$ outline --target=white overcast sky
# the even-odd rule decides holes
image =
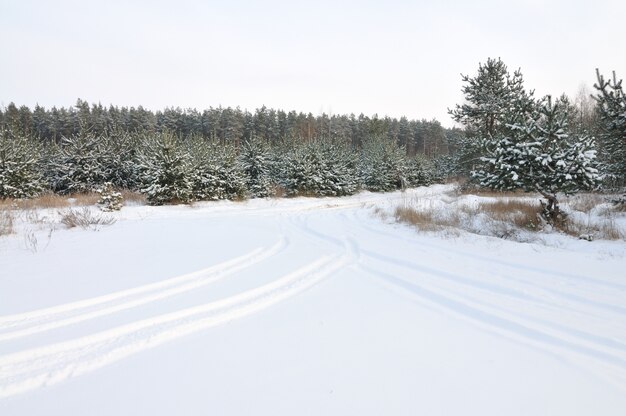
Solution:
[[[521,67],[528,88],[540,95],[550,93],[575,95],[581,84],[593,85],[596,66],[607,75],[613,70],[626,79],[626,0],[514,1],[364,1],[193,1],[181,0],[159,1],[56,1],[0,0],[0,105],[72,106],[79,97],[90,102],[161,109],[165,107],[198,108],[234,106],[252,110],[263,105],[279,109],[318,113],[363,113],[439,120],[446,126],[453,125],[446,110],[462,100],[460,73],[475,74],[479,63],[490,57],[501,57],[511,71]]]

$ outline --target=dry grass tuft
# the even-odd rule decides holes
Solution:
[[[572,215],[565,222],[558,227],[559,230],[574,237],[589,239],[622,240],[626,240],[626,234],[620,228],[612,217],[605,218],[600,222],[593,222],[590,220],[584,221],[575,219]]]
[[[84,207],[81,209],[69,209],[59,213],[61,217],[61,223],[70,228],[79,227],[85,229],[91,227],[96,229],[100,226],[112,225],[116,221],[113,217],[109,217],[101,214],[94,214],[88,207]]]
[[[542,222],[540,219],[542,208],[540,204],[518,199],[505,199],[494,202],[483,202],[479,204],[478,210],[484,213],[492,219],[497,221],[501,221],[507,223],[511,223],[520,228],[536,231],[541,228]]]
[[[283,187],[279,185],[273,185],[270,191],[270,197],[278,199],[283,198],[285,197],[287,193],[284,187]]]
[[[46,193],[34,198],[26,199],[7,199],[0,201],[0,206],[10,206],[10,207],[22,210],[43,209],[54,209],[65,208],[71,206],[86,206],[95,205],[99,199],[99,194],[94,192],[77,194],[73,194],[65,196],[55,194],[50,192],[51,193]]]
[[[46,193],[37,197],[29,199],[7,199],[1,202],[2,204],[11,206],[17,209],[26,210],[41,208],[63,208],[69,206],[69,203],[67,197],[62,196],[51,193]]]
[[[567,198],[563,201],[563,205],[567,205],[570,209],[581,212],[585,213],[589,213],[596,207],[606,202],[604,196],[597,194],[578,194]]]
[[[432,209],[421,209],[419,210],[413,207],[404,205],[406,206],[397,206],[394,212],[395,221],[412,225],[423,231],[437,231],[452,227],[458,227],[461,221],[459,216],[455,214],[445,216],[439,215]]]
[[[536,241],[536,232],[548,229],[553,229],[578,238],[589,239],[626,240],[626,230],[614,219],[621,214],[606,208],[603,195],[589,194],[563,204],[570,209],[573,202],[574,206],[569,215],[564,211],[564,221],[550,227],[542,216],[543,208],[539,199],[533,200],[527,197],[504,197],[490,198],[477,203],[465,204],[462,198],[448,203],[442,209],[432,205],[424,207],[423,201],[406,201],[393,211],[392,217],[398,222],[412,225],[423,231],[437,231],[444,230],[448,232],[461,229],[474,234],[487,235],[524,242]],[[381,208],[374,208],[374,214],[383,218],[389,217]],[[595,209],[598,204],[605,204],[606,211]],[[583,215],[583,211],[588,211],[587,215]]]
[[[120,190],[124,203],[124,205],[146,205],[147,201],[145,195],[138,192],[126,190]]]

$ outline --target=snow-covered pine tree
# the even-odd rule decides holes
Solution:
[[[245,142],[242,146],[239,156],[239,164],[245,177],[245,184],[248,191],[251,196],[261,198],[270,196],[272,185],[270,176],[272,160],[269,148],[265,142],[257,139],[252,139]]]
[[[9,198],[30,198],[35,196],[43,190],[43,182],[40,167],[40,147],[33,141],[21,136],[15,136],[7,130],[2,130],[0,133],[0,199]]]
[[[92,191],[107,181],[110,174],[107,170],[109,163],[105,162],[109,156],[102,148],[102,138],[88,133],[82,133],[75,136],[63,137],[58,145],[51,147],[46,172],[46,177],[54,191],[63,194],[87,192]]]
[[[339,196],[353,194],[358,188],[357,159],[354,154],[343,144],[334,143],[329,140],[320,140],[297,145],[288,154],[283,164],[282,183],[286,190],[288,195],[333,196]]]
[[[602,133],[600,137],[599,156],[605,167],[609,185],[614,188],[626,188],[626,95],[622,86],[622,80],[618,81],[614,71],[612,79],[606,80],[596,68],[598,82],[594,86],[599,92],[595,97],[599,114]]]
[[[329,139],[324,139],[308,144],[306,149],[309,154],[311,159],[315,161],[313,165],[313,175],[317,178],[315,194],[322,196],[341,196],[353,194],[357,190],[359,185],[357,168],[358,160],[347,144],[334,142]]]
[[[466,139],[461,141],[458,153],[458,171],[462,174],[467,174],[483,155],[479,142],[482,137],[488,139],[496,136],[508,127],[505,127],[514,120],[532,112],[534,107],[533,91],[526,92],[522,74],[519,69],[511,75],[508,71],[507,67],[500,58],[496,59],[488,58],[485,64],[480,63],[477,75],[473,77],[462,75],[462,81],[467,84],[462,87],[465,103],[448,110],[454,121],[465,125]]]
[[[191,163],[190,176],[193,199],[199,200],[242,199],[245,194],[245,179],[238,163],[235,148],[230,144],[221,145],[208,141],[201,137],[192,137],[187,140],[187,150],[191,157]]]
[[[589,137],[571,137],[567,134],[568,106],[563,98],[554,101],[548,96],[539,101],[535,114],[527,120],[520,119],[516,124],[509,124],[506,131],[496,137],[483,138],[482,143],[487,155],[481,158],[483,165],[472,174],[479,181],[481,186],[499,190],[511,190],[520,189],[533,192],[539,192],[547,201],[544,215],[546,220],[553,224],[564,219],[559,210],[557,197],[558,193],[573,194],[581,190],[590,189],[596,184],[599,176],[594,161],[595,157],[594,140]]]
[[[383,192],[390,191],[406,187],[407,185],[406,177],[407,169],[405,157],[405,150],[398,146],[393,142],[381,137],[372,137],[364,141],[361,154],[360,169],[360,174],[362,183],[365,188],[371,191],[378,192]]]
[[[411,187],[424,186],[428,186],[435,182],[436,177],[434,165],[431,161],[421,154],[417,154],[414,158],[407,158],[406,165],[406,178],[407,186]]]
[[[122,194],[114,189],[112,182],[106,182],[101,188],[96,191],[100,196],[100,198],[97,204],[101,210],[106,212],[117,211],[122,208],[123,200]]]
[[[136,134],[130,134],[120,130],[116,130],[101,138],[100,144],[103,155],[101,159],[103,168],[107,175],[106,182],[111,182],[113,186],[124,189],[137,190],[140,186],[140,180],[138,166],[136,162],[141,140],[140,136]]]
[[[462,90],[466,102],[448,111],[454,120],[464,125],[469,137],[482,137],[493,136],[501,129],[506,127],[512,117],[510,113],[520,113],[531,111],[533,107],[532,92],[527,93],[524,87],[523,77],[520,70],[515,71],[512,76],[508,71],[507,67],[500,58],[496,59],[488,58],[485,64],[479,63],[478,73],[474,78],[462,74],[462,81],[466,83]]]
[[[319,155],[314,152],[309,144],[297,144],[291,149],[282,155],[284,160],[280,163],[281,169],[279,175],[279,181],[289,196],[301,195],[312,196],[318,194],[322,184],[322,180],[319,175],[320,167]]]
[[[154,205],[160,205],[168,203],[186,203],[192,200],[192,189],[190,156],[171,133],[166,132],[146,136],[137,158],[142,186],[140,192],[145,193],[148,203]]]
[[[440,181],[460,175],[458,171],[459,165],[459,154],[452,154],[450,155],[446,155],[440,156],[432,160],[433,168],[433,177],[435,181]]]

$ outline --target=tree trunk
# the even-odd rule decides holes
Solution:
[[[549,225],[558,226],[563,223],[564,217],[560,210],[557,199],[556,195],[552,195],[544,192],[543,191],[539,191],[543,197],[547,200],[547,203],[541,202],[543,209],[542,215]]]

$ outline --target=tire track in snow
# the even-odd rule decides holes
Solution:
[[[554,349],[573,353],[596,360],[612,370],[611,374],[619,380],[622,388],[626,388],[626,359],[614,354],[567,340],[557,336],[519,322],[514,321],[500,315],[494,314],[445,295],[428,289],[414,282],[410,282],[387,273],[370,267],[359,267],[362,271],[393,286],[397,287],[423,301],[449,311],[460,317],[476,322],[496,330],[496,334],[505,333],[526,341],[543,348]]]
[[[562,283],[572,283],[569,279],[573,279],[580,283],[587,285],[589,283],[598,283],[596,288],[601,294],[606,295],[609,288],[614,293],[616,289],[611,282],[597,282],[592,278],[551,271],[531,266],[527,267],[526,266],[495,259],[491,261],[487,258],[478,254],[468,253],[463,251],[451,249],[432,244],[425,243],[372,228],[360,223],[360,221],[352,219],[348,219],[364,230],[377,235],[381,235],[392,239],[404,241],[414,246],[423,247],[462,256],[474,260],[479,260],[485,263],[501,265],[510,268],[536,273],[548,278],[553,283],[561,283],[557,288],[545,284],[539,284],[540,280],[521,279],[513,275],[507,276],[507,282],[514,281],[530,289],[543,292],[553,297],[558,297],[575,303],[581,305],[587,305],[597,309],[605,310],[621,316],[626,316],[626,308],[621,306],[609,303],[605,301],[599,302],[589,298],[589,296],[583,296],[565,291]],[[560,281],[555,282],[555,276],[567,279],[566,282]],[[619,287],[617,290],[622,286],[615,283]],[[588,290],[588,286],[583,288]],[[496,277],[499,275],[492,275]]]
[[[477,253],[470,253],[460,250],[444,247],[440,245],[421,242],[391,233],[365,225],[363,220],[358,217],[357,211],[354,211],[353,218],[343,217],[356,224],[361,228],[375,234],[384,236],[392,239],[405,241],[413,245],[429,248],[476,260],[477,259],[492,264],[496,264],[517,270],[521,270],[538,273],[552,278],[556,276],[583,283],[587,285],[599,286],[605,288],[622,291],[626,294],[626,285],[621,284],[574,274],[566,273],[556,270],[549,270],[529,265],[521,264],[481,255]]]
[[[55,344],[6,355],[0,357],[0,398],[16,395],[35,389],[55,384],[63,381],[98,369],[132,355],[208,328],[256,313],[300,293],[353,262],[348,254],[323,257],[267,284],[228,298],[135,322],[87,336]]]
[[[505,296],[518,301],[524,301],[533,304],[538,304],[550,307],[555,307],[555,303],[524,290],[520,290],[495,283],[489,282],[483,282],[475,279],[471,279],[448,272],[440,270],[399,259],[392,259],[370,251],[365,250],[362,252],[370,257],[378,258],[382,261],[387,261],[393,264],[407,267],[412,270],[419,270],[423,272],[443,278],[455,284],[461,285],[471,289],[476,289],[492,293],[499,296]],[[606,310],[621,317],[626,316],[626,309],[582,298],[550,289],[540,288],[540,290],[548,292],[550,296],[561,297],[565,299],[589,306]],[[324,241],[337,246],[342,244],[342,240],[324,234],[311,228],[304,220],[295,221],[295,223],[302,231],[316,239]],[[559,309],[564,309],[578,313],[580,313],[580,308],[574,308],[564,305],[558,305]],[[510,278],[528,286],[528,283],[519,279]],[[605,314],[601,318],[606,319]],[[529,286],[536,288],[534,285]]]
[[[549,309],[552,314],[566,311],[581,315],[580,309],[572,308],[565,305],[556,304],[521,291],[510,289],[458,275],[426,266],[407,260],[394,258],[366,250],[361,251],[366,257],[409,270],[420,272],[451,283],[463,289],[459,295],[471,300],[480,299],[480,296],[472,296],[472,292],[468,292],[464,289],[477,290],[499,296],[506,296],[511,301],[522,304],[515,310],[524,310],[529,305],[535,305]],[[526,315],[526,319],[571,334],[575,334],[581,338],[585,338],[594,342],[600,342],[612,347],[626,352],[626,345],[622,342],[557,324]],[[601,319],[609,320],[616,317],[605,315],[596,316]],[[480,301],[486,305],[498,308],[504,312],[508,312],[499,306]],[[447,289],[442,287],[438,289],[454,293]],[[619,318],[626,318],[623,313]]]
[[[508,310],[500,306],[492,304],[484,300],[479,296],[472,296],[472,294],[465,291],[461,294],[453,292],[445,288],[436,287],[437,292],[445,293],[450,298],[463,298],[464,302],[473,304],[477,307],[484,309],[491,309],[496,314],[500,316],[509,315],[514,311],[519,313],[513,317],[507,318],[516,321],[521,321],[528,325],[538,325],[558,332],[566,336],[572,337],[591,345],[595,348],[609,348],[620,352],[626,355],[626,344],[614,339],[591,333],[567,326],[528,315],[522,315],[518,312],[525,309],[529,306],[523,304],[519,307]],[[388,264],[405,268],[409,270],[423,273],[447,280],[464,287],[472,289],[472,283],[468,284],[459,278],[444,272],[440,272],[436,270],[418,265],[412,262],[397,259],[364,250],[362,253],[367,257],[381,261]],[[545,302],[539,301],[528,297],[527,302],[529,305],[538,304],[555,307]],[[550,311],[554,314],[558,313],[559,309]],[[477,286],[478,290],[483,288],[481,286]],[[525,299],[517,298],[522,301]]]
[[[180,276],[153,283],[92,298],[19,314],[0,317],[0,341],[14,339],[70,325],[104,316],[167,298],[211,284],[235,273],[255,265],[276,255],[287,247],[289,243],[287,238],[281,237],[277,243],[269,247],[256,249],[246,254],[209,267],[205,269]]]
[[[554,346],[592,358],[617,368],[621,378],[626,379],[626,345],[619,341],[559,324],[527,315],[519,315],[519,311],[525,309],[506,310],[491,304],[471,291],[487,291],[499,296],[506,296],[525,303],[526,307],[541,304],[551,307],[561,308],[561,306],[516,290],[497,285],[462,278],[447,272],[419,265],[409,261],[390,257],[359,248],[355,243],[352,251],[358,253],[358,258],[372,258],[393,265],[439,277],[470,290],[459,295],[439,287],[435,290],[428,289],[424,286],[388,274],[367,266],[361,260],[356,266],[361,270],[385,279],[390,282],[405,289],[415,287],[408,291],[423,295],[420,297],[472,320],[507,331],[525,339],[547,346]],[[306,219],[299,219],[295,222],[304,233],[335,246],[341,245],[341,240],[315,230],[308,225]]]

